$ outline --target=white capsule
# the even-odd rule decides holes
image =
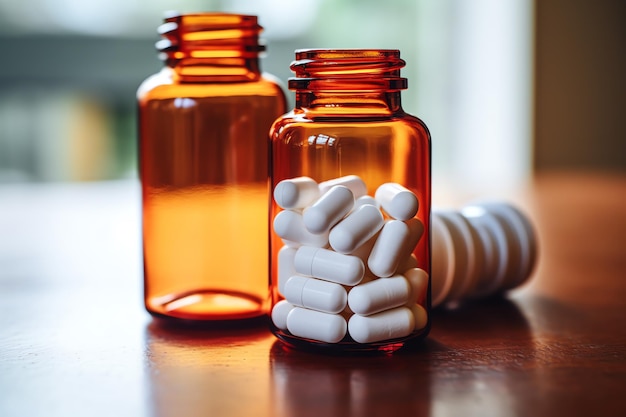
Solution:
[[[356,256],[360,258],[364,263],[366,265],[369,256],[378,236],[375,233],[371,238],[351,252],[350,251],[350,255]]]
[[[330,343],[336,343],[343,339],[347,331],[347,325],[345,319],[340,315],[327,313],[296,307],[290,311],[287,317],[287,328],[291,334],[297,337],[305,338]]]
[[[419,207],[419,203],[416,196],[409,190],[397,183],[385,183],[376,190],[375,197],[382,207],[384,211],[392,217],[399,220],[409,220],[415,216]]]
[[[303,222],[308,231],[312,233],[319,234],[326,232],[351,211],[354,204],[354,195],[347,187],[339,185],[333,187],[319,198],[314,204],[304,210],[303,215]]]
[[[424,227],[422,222],[418,218],[413,218],[405,222],[409,228],[409,238],[405,247],[402,251],[396,272],[401,273],[410,269],[418,266],[418,262],[416,257],[413,253],[424,232]]]
[[[356,314],[351,317],[348,323],[348,331],[353,340],[359,343],[370,343],[400,338],[410,335],[415,330],[415,319],[414,315],[410,309],[406,307],[400,307],[393,309],[369,316],[363,316]]]
[[[408,302],[411,292],[411,288],[407,280],[404,276],[399,275],[388,278],[377,279],[367,283],[358,285],[351,289],[348,295],[348,305],[353,312],[360,315],[370,315],[404,305]]]
[[[330,250],[307,246],[301,246],[297,251],[294,260],[294,265],[297,273],[304,275],[318,278],[344,285],[354,286],[362,280],[365,270],[364,264],[359,257],[341,254]]]
[[[409,228],[404,222],[397,220],[390,220],[385,223],[376,241],[368,259],[368,267],[373,274],[380,277],[389,277],[395,273],[399,263],[405,253],[408,243],[410,235]]]
[[[291,241],[285,239],[281,239],[281,240],[285,246],[291,248],[296,249],[303,245],[299,242]]]
[[[278,255],[278,263],[277,267],[278,271],[278,290],[281,295],[284,295],[284,286],[286,282],[290,277],[296,273],[294,265],[294,260],[297,249],[289,246],[284,246],[279,250]]]
[[[340,185],[347,187],[354,193],[354,198],[358,198],[367,194],[367,187],[363,180],[359,177],[355,175],[349,175],[345,176],[322,182],[319,185],[319,190],[321,194],[323,194],[330,190],[333,186]]]
[[[373,197],[368,195],[365,195],[355,199],[355,201],[353,210],[357,209],[357,208],[366,204],[372,205],[380,209],[380,205],[377,200]]]
[[[299,244],[319,247],[323,247],[327,245],[328,241],[328,234],[314,234],[309,232],[305,227],[300,213],[290,210],[283,210],[275,216],[273,224],[274,231],[278,236],[287,241],[301,243]]]
[[[406,278],[410,285],[411,291],[409,298],[409,303],[418,303],[422,302],[426,299],[426,295],[428,284],[429,277],[426,271],[422,269],[418,268],[413,268],[405,271],[402,275]]]
[[[272,320],[275,326],[282,330],[287,330],[287,317],[289,313],[294,307],[294,306],[285,300],[282,300],[277,303],[274,306],[271,313]]]
[[[412,253],[422,237],[424,232],[424,226],[420,219],[416,218],[412,218],[405,222],[409,229],[409,238],[406,246],[403,252],[408,256]]]
[[[354,211],[330,230],[329,241],[332,248],[339,253],[350,253],[362,245],[378,232],[383,227],[384,221],[383,216],[379,209],[371,205],[363,205]]]
[[[413,314],[415,323],[414,328],[415,330],[419,330],[424,328],[428,321],[428,315],[426,311],[422,305],[418,304],[413,304],[410,308]]]
[[[319,197],[319,188],[317,183],[312,179],[308,177],[297,177],[279,182],[274,189],[274,199],[281,208],[288,209],[293,209],[306,207]]]
[[[347,294],[345,289],[339,284],[318,279],[294,275],[288,279],[285,285],[285,297],[289,303],[297,306],[329,313],[339,313],[347,306]]]

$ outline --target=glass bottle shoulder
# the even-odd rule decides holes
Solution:
[[[159,72],[145,79],[137,90],[137,100],[141,103],[154,100],[166,100],[179,97],[196,98],[234,96],[284,96],[283,88],[278,80],[269,74],[264,74],[253,80],[234,80],[230,82],[179,82],[171,68],[165,67]]]
[[[393,131],[398,133],[402,132],[406,135],[415,137],[430,142],[430,134],[428,129],[422,120],[403,111],[388,115],[377,117],[323,117],[309,118],[306,113],[298,109],[293,109],[275,121],[270,131],[270,137],[274,140],[289,137],[307,137],[312,133],[317,133],[325,131],[332,132],[351,132],[356,133],[360,136],[369,136],[372,132]]]

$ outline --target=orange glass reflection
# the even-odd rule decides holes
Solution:
[[[146,349],[148,389],[148,400],[154,415],[163,416],[267,416],[272,415],[271,382],[268,358],[269,349],[275,338],[267,330],[266,323],[244,327],[224,326],[212,329],[169,328],[156,321],[146,327]]]

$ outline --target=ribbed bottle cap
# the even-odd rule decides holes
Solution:
[[[463,208],[462,213],[479,233],[489,236],[492,243],[491,248],[485,247],[485,264],[489,268],[481,278],[478,286],[472,297],[483,297],[499,291],[506,276],[510,249],[506,232],[503,228],[500,220],[482,207],[478,205],[473,206],[467,206]]]
[[[488,211],[506,221],[513,232],[511,237],[513,241],[510,243],[519,249],[519,269],[511,271],[501,290],[506,290],[511,289],[520,285],[526,281],[532,272],[536,260],[537,248],[536,237],[532,226],[528,218],[521,213],[518,209],[509,204],[498,202],[486,202],[479,204]]]
[[[483,297],[515,288],[525,282],[530,275],[536,261],[537,253],[536,236],[529,220],[517,209],[509,204],[501,202],[483,202],[465,206],[461,211],[434,209],[432,213],[431,231],[432,263],[432,305],[435,306],[468,298]]]
[[[468,221],[457,210],[442,210],[437,213],[445,224],[452,237],[455,257],[454,274],[452,286],[447,297],[447,301],[457,301],[471,294],[476,286],[479,273],[482,269],[483,261],[482,251],[482,247],[477,233]]]
[[[442,219],[433,210],[431,221],[431,234],[432,238],[431,243],[432,250],[431,275],[431,300],[433,307],[442,304],[446,299],[451,287],[454,276],[455,262],[455,257],[453,240],[451,235]]]

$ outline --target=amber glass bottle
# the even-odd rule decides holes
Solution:
[[[431,192],[430,138],[427,128],[421,120],[404,112],[401,106],[401,90],[407,89],[407,80],[399,75],[405,64],[397,50],[298,50],[291,68],[295,73],[288,86],[297,93],[295,109],[277,120],[271,128],[271,192],[283,180],[307,177],[318,183],[357,176],[364,182],[368,195],[374,197],[378,188],[385,183],[396,183],[413,193],[420,204],[417,213],[407,223],[421,223],[421,237],[408,253],[415,255],[391,274],[372,274],[368,262],[369,250],[365,244],[347,255],[359,255],[365,266],[364,277],[358,285],[341,283],[348,298],[346,306],[341,312],[315,311],[326,290],[340,298],[341,288],[311,280],[311,276],[324,282],[328,277],[315,275],[315,265],[305,272],[292,265],[299,254],[306,258],[307,250],[300,250],[308,244],[280,237],[276,229],[276,216],[284,211],[274,197],[270,206],[272,301],[273,332],[281,340],[292,346],[339,350],[393,351],[426,335],[430,325],[430,226]],[[389,284],[408,269],[420,269],[421,289],[413,288],[413,295],[404,294],[379,311],[365,311],[355,315],[349,298],[358,286],[375,281],[382,285]],[[293,275],[305,275],[297,280],[295,302],[289,302],[284,280]],[[293,211],[293,219],[302,215],[306,222],[307,207],[298,206]],[[327,251],[333,251],[332,228],[330,244],[313,243]],[[381,209],[386,226],[393,216]],[[405,327],[400,333],[393,329],[400,324]],[[379,328],[368,334],[370,324]],[[299,228],[295,221],[287,227]],[[307,335],[320,334],[320,340]],[[405,285],[400,277],[395,282]],[[314,301],[305,300],[309,295]],[[372,293],[381,294],[375,288]]]
[[[142,185],[145,307],[153,315],[166,318],[209,321],[253,318],[266,314],[269,306],[267,206],[268,140],[267,133],[274,119],[284,113],[286,104],[283,90],[272,77],[261,74],[258,55],[265,49],[259,42],[260,27],[255,16],[220,14],[169,15],[158,29],[163,38],[156,46],[165,65],[161,71],[145,80],[138,90],[139,148],[140,177]]]

